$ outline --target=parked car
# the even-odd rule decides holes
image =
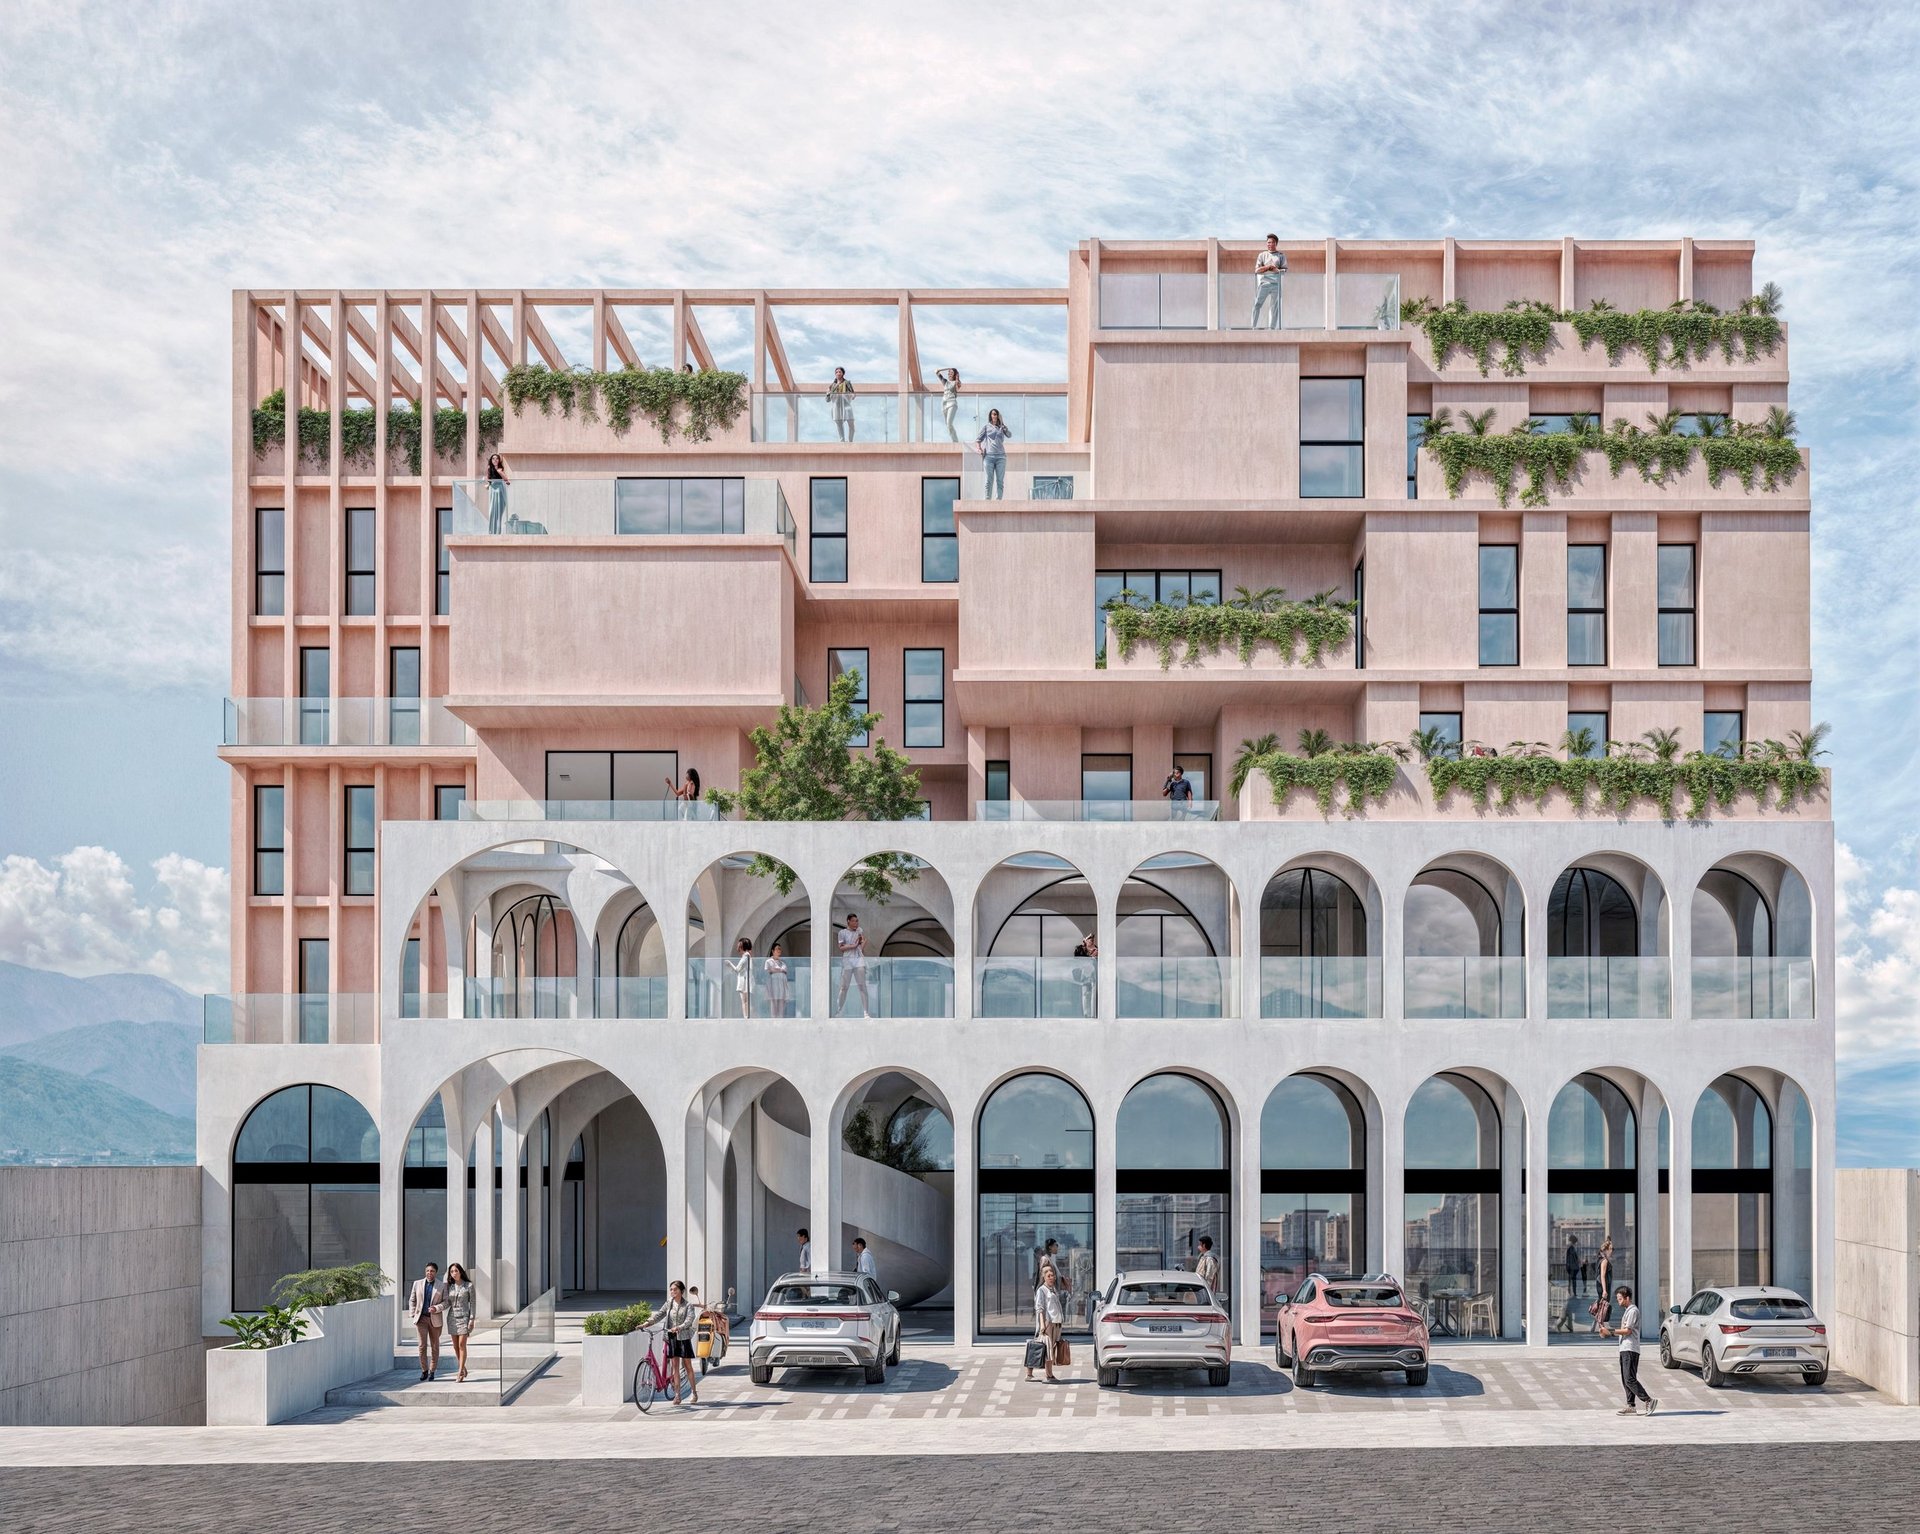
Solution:
[[[749,1372],[754,1385],[769,1385],[776,1368],[862,1369],[867,1384],[884,1384],[886,1367],[900,1363],[901,1323],[895,1292],[883,1293],[869,1276],[842,1272],[813,1274],[795,1272],[775,1279],[763,1304],[754,1314],[749,1333]]]
[[[1122,1370],[1206,1370],[1209,1386],[1226,1387],[1231,1379],[1231,1343],[1228,1318],[1206,1284],[1191,1273],[1177,1270],[1122,1271],[1092,1301],[1093,1352],[1098,1384],[1105,1389],[1118,1385]]]
[[[1295,1385],[1310,1389],[1320,1374],[1403,1371],[1409,1387],[1425,1387],[1430,1366],[1428,1326],[1408,1303],[1399,1281],[1386,1273],[1353,1278],[1331,1278],[1312,1273],[1292,1296],[1280,1296],[1276,1321],[1275,1364],[1281,1371],[1291,1368]]]
[[[1672,1307],[1662,1319],[1659,1347],[1661,1364],[1670,1369],[1690,1363],[1698,1366],[1707,1386],[1723,1387],[1730,1377],[1774,1372],[1798,1374],[1808,1386],[1822,1386],[1828,1377],[1829,1355],[1826,1326],[1819,1322],[1809,1302],[1792,1290],[1771,1286],[1728,1286],[1698,1290],[1685,1305]]]

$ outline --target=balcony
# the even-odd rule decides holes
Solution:
[[[931,955],[869,957],[864,964],[869,1015],[876,1018],[919,1019],[952,1018],[954,1010],[954,962],[951,958]],[[832,961],[830,1003],[832,1017],[860,1017],[863,997],[857,980],[850,980],[847,966],[837,957]]]
[[[1200,822],[1219,820],[1220,801],[1198,799],[1181,803],[1168,800],[995,800],[974,802],[974,820],[982,822],[1106,822],[1139,823]]]
[[[1382,1017],[1382,964],[1379,956],[1264,956],[1260,959],[1261,1017],[1268,1018],[1357,1019]]]
[[[1279,278],[1277,305],[1269,303],[1254,325],[1255,304],[1262,294],[1248,258],[1248,270],[1216,275],[1216,315],[1210,328],[1208,312],[1208,278],[1204,272],[1101,272],[1099,326],[1103,330],[1303,330],[1398,331],[1400,327],[1400,276],[1395,273],[1336,273],[1330,289],[1323,271],[1287,272]]]
[[[751,439],[758,443],[895,443],[902,440],[902,396],[894,392],[857,393],[832,399],[820,392],[754,393],[751,410]]]
[[[1070,501],[1088,495],[1090,487],[1086,460],[1062,450],[1035,453],[1013,447],[1000,460],[997,474],[992,468],[992,463],[969,445],[961,451],[959,500],[966,501],[1003,500],[1028,501]]]
[[[1692,962],[1692,1015],[1700,1019],[1806,1020],[1814,1017],[1814,967],[1812,958],[1788,957],[1742,956],[1738,957],[1696,957]]]
[[[410,698],[313,698],[225,698],[222,744],[229,747],[330,747],[343,748],[468,747],[474,743],[471,728],[448,712],[442,700]]]
[[[511,979],[500,977],[468,977],[465,983],[466,1017],[496,1020],[557,1019],[592,1015],[581,1008],[578,981],[571,975]],[[442,997],[428,997],[429,1005]]]
[[[1097,960],[1083,956],[1061,957],[1001,956],[975,958],[976,1016],[986,1018],[1095,1017]]]
[[[1116,959],[1117,1015],[1123,1018],[1218,1018],[1237,1015],[1237,965],[1231,958],[1215,956],[1122,956]]]
[[[203,996],[203,1044],[376,1044],[380,1038],[380,997],[369,993],[304,994],[260,993],[239,995],[210,994]]]
[[[548,821],[636,822],[674,822],[715,821],[721,818],[716,806],[706,801],[686,802],[665,798],[642,800],[495,800],[462,802],[459,819],[492,823],[514,823]]]
[[[1670,962],[1666,956],[1625,957],[1557,956],[1547,958],[1548,1014],[1549,1018],[1666,1018],[1671,1016]]]
[[[744,969],[735,968],[739,961],[714,958],[687,959],[687,1016],[691,1019],[803,1019],[811,1017],[811,960],[804,957],[786,958],[786,978],[768,974],[765,957],[755,956],[747,960]]]
[[[663,974],[654,976],[603,978],[594,983],[595,1007],[594,1016],[601,1019],[663,1019],[668,1016],[667,977]]]
[[[1527,1015],[1525,958],[1518,956],[1409,956],[1404,960],[1405,1017],[1409,1019],[1520,1019]]]
[[[945,419],[943,394],[919,392],[910,396],[909,425],[913,440],[928,443],[975,443],[992,410],[998,409],[1015,442],[1058,444],[1067,443],[1067,401],[1064,392],[1031,393],[1025,392],[973,391],[963,386],[958,398],[951,433]]]
[[[518,478],[500,487],[485,480],[455,481],[452,532],[457,536],[552,537],[778,535],[793,555],[797,547],[796,527],[777,478],[713,477],[634,477]]]

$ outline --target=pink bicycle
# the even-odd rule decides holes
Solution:
[[[636,1368],[634,1379],[633,1398],[640,1412],[648,1413],[657,1395],[664,1395],[667,1400],[678,1402],[678,1388],[668,1351],[664,1328],[651,1327],[646,1329],[649,1340],[648,1346]]]

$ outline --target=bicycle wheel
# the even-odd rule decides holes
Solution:
[[[634,1401],[641,1413],[648,1413],[653,1402],[656,1389],[656,1377],[650,1357],[643,1357],[636,1369],[634,1387]]]

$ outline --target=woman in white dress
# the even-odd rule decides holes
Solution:
[[[792,993],[788,965],[784,957],[782,944],[777,941],[771,945],[764,967],[767,994],[771,1015],[775,1018],[789,1018]]]
[[[733,972],[734,984],[740,1015],[744,1019],[751,1018],[752,1000],[752,980],[753,946],[751,940],[743,937],[736,944],[735,956],[727,961],[728,968]]]

